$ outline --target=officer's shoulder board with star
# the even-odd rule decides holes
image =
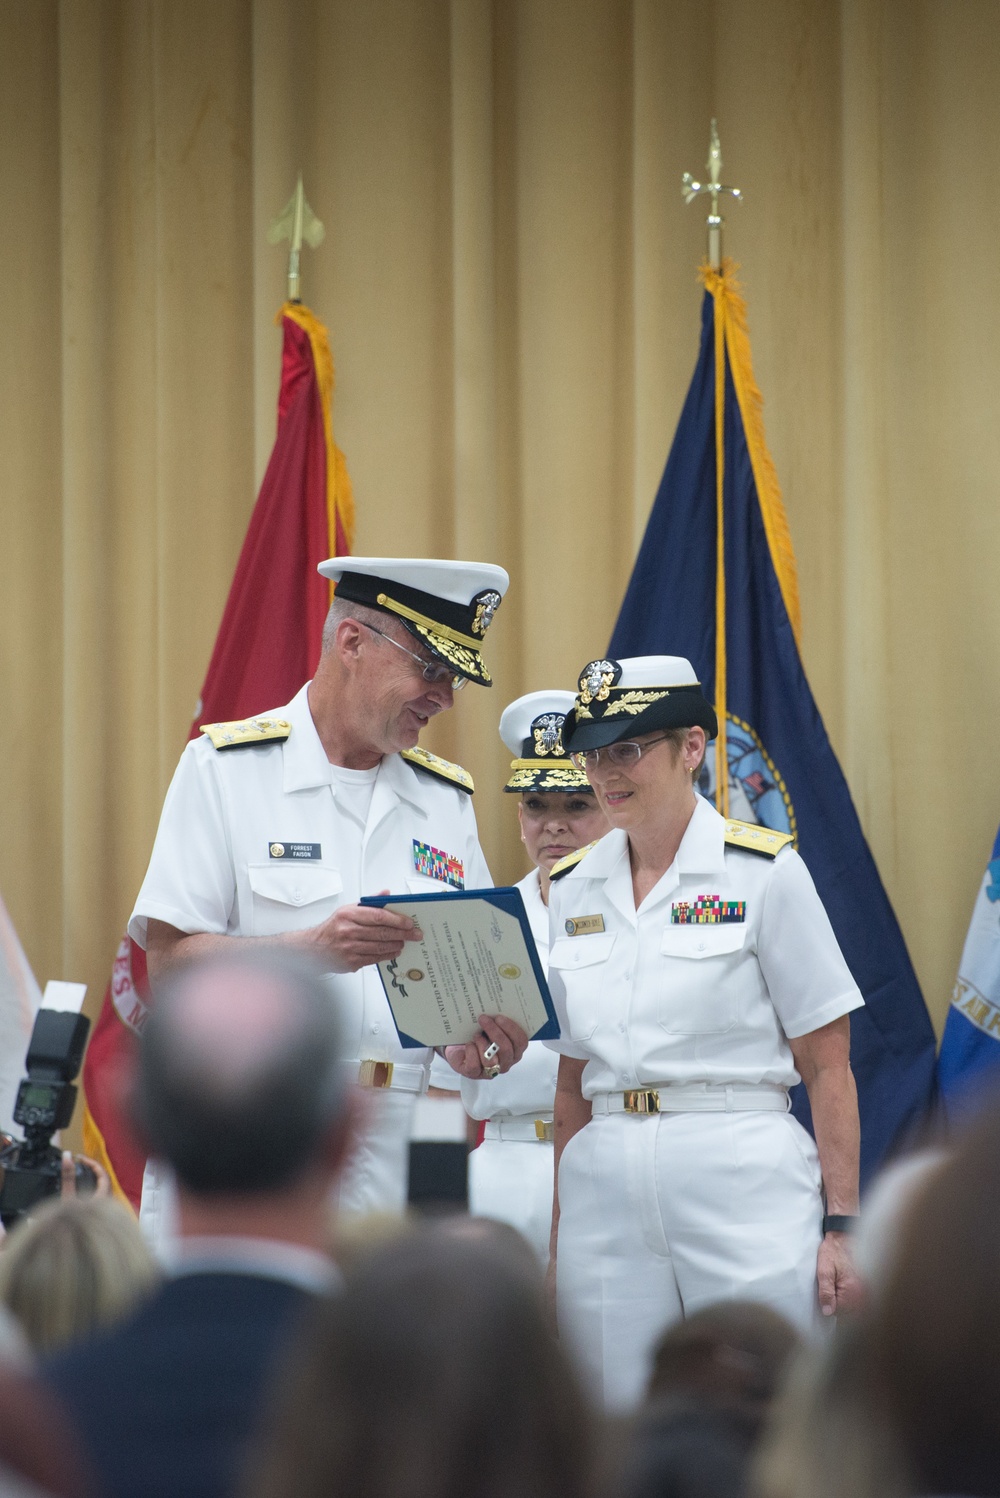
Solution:
[[[402,751],[401,758],[417,769],[443,780],[470,795],[474,792],[474,782],[472,776],[461,766],[436,755],[418,746],[412,749]]]
[[[549,875],[550,880],[557,880],[562,877],[574,867],[596,846],[599,839],[595,840],[559,860],[553,865]]]
[[[787,845],[794,842],[793,835],[780,833],[763,826],[727,818],[725,830],[725,844],[751,853],[766,857],[773,858]]]
[[[216,750],[221,751],[287,740],[292,730],[289,722],[283,718],[272,716],[260,716],[234,721],[202,725],[200,732],[210,740]]]

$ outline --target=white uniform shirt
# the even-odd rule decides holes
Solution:
[[[462,1079],[460,1089],[465,1110],[472,1118],[480,1120],[528,1115],[537,1118],[552,1118],[558,1058],[542,1041],[530,1041],[523,1057],[505,1074],[490,1081]],[[517,884],[522,896],[543,969],[546,970],[549,942],[549,926],[548,911],[542,899],[537,868]]]
[[[288,739],[217,752],[205,735],[187,744],[167,794],[149,866],[128,929],[138,944],[145,947],[147,920],[156,918],[182,931],[262,937],[316,926],[342,905],[387,888],[396,893],[445,891],[451,887],[417,873],[415,841],[462,860],[466,888],[492,887],[469,796],[438,777],[414,769],[396,754],[380,762],[363,830],[352,811],[353,787],[345,797],[315,729],[304,686],[289,705],[275,712],[292,724]],[[427,1050],[401,1048],[376,967],[369,966],[358,972],[333,974],[328,978],[344,1028],[344,1057],[418,1064],[427,1062]],[[273,857],[275,843],[313,845],[314,858]]]
[[[588,1063],[581,1084],[586,1097],[660,1083],[771,1084],[790,1087],[799,1081],[788,1040],[808,1033],[864,1004],[805,865],[789,844],[773,859],[725,844],[725,820],[700,796],[673,863],[635,912],[627,834],[616,828],[550,888],[549,981],[563,1036],[547,1046]],[[745,903],[745,920],[723,924],[675,924],[670,917],[674,905],[705,895]],[[604,929],[570,937],[566,931],[567,919],[601,916]]]

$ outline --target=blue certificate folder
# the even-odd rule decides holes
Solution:
[[[462,901],[478,900],[492,905],[518,921],[537,986],[545,1008],[547,1020],[530,1038],[541,1040],[559,1038],[560,1028],[520,891],[513,887],[496,888],[438,893],[363,896],[359,904],[371,906],[414,906],[413,915],[419,924],[421,907],[436,906],[444,902],[459,916],[459,908]],[[403,1048],[425,1048],[427,1043],[404,1033],[396,1020],[391,979],[388,983],[382,966],[378,969]],[[491,1013],[491,1004],[484,1002],[480,1010],[484,1014]]]

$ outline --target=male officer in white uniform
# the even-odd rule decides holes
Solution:
[[[318,569],[336,583],[316,675],[288,705],[241,722],[208,726],[187,745],[166,798],[152,857],[128,930],[146,951],[152,983],[177,960],[217,951],[235,939],[292,947],[320,957],[341,1018],[350,1073],[367,1093],[366,1119],[341,1187],[341,1211],[400,1211],[406,1200],[409,1128],[416,1098],[426,1087],[431,1052],[401,1048],[375,963],[398,955],[414,923],[391,911],[358,905],[359,897],[386,891],[442,891],[491,885],[470,801],[472,782],[466,771],[416,746],[420,732],[432,716],[453,706],[453,693],[468,680],[492,685],[481,652],[482,640],[509,582],[505,570],[488,564],[388,558],[334,558]],[[522,1052],[527,1039],[515,1024],[484,1017],[477,1042],[448,1048],[445,1058],[461,1075],[480,1078],[508,1069]]]
[[[469,1158],[469,1205],[471,1214],[510,1222],[533,1244],[543,1265],[548,1261],[553,1185],[552,1117],[558,1058],[542,1041],[530,1041],[522,1059],[507,1075],[491,1080],[461,1080],[462,1101],[470,1117],[484,1124],[484,1138]],[[499,723],[500,736],[514,757],[504,791],[519,796],[518,813],[522,840],[535,868],[518,883],[543,968],[547,965],[549,942],[549,869],[562,858],[606,832],[608,826],[584,774],[571,764],[563,747],[560,729],[575,700],[569,691],[549,690],[528,693],[507,706]],[[432,1080],[444,1089],[450,1086],[446,1069],[437,1064]]]

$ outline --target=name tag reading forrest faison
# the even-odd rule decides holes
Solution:
[[[403,1047],[444,1046],[469,1042],[480,1032],[479,1015],[501,1015],[516,1021],[532,1039],[557,1038],[559,1028],[520,892],[516,887],[443,893],[362,897],[360,904],[383,907],[408,916],[419,924],[423,940],[407,942],[398,958],[377,965]]]

